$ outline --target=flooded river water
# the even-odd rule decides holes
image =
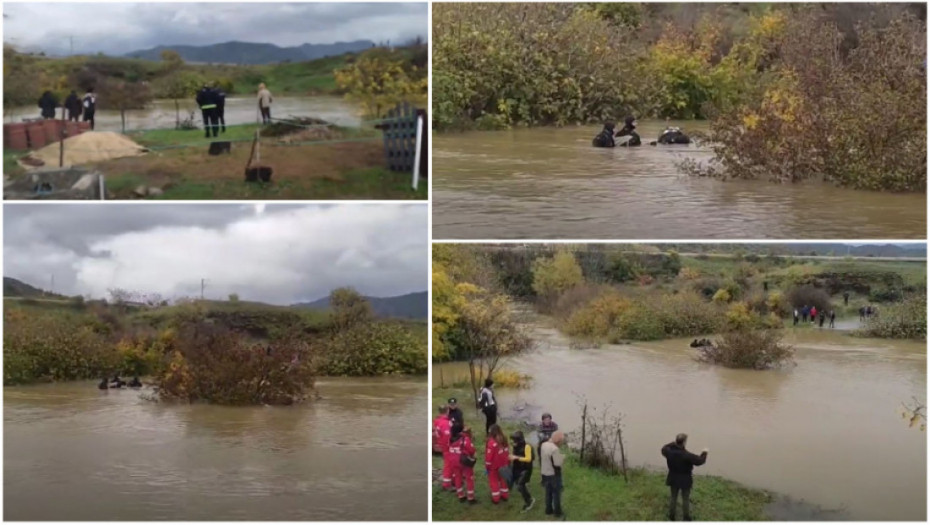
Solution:
[[[434,239],[538,239],[771,238],[775,239],[834,238],[925,238],[926,229],[926,195],[881,193],[844,189],[821,183],[780,184],[758,181],[722,181],[684,176],[675,165],[688,157],[703,162],[712,156],[707,146],[670,146],[600,149],[590,145],[599,127],[579,127],[520,129],[507,131],[433,135],[433,213]],[[665,122],[643,121],[638,128],[645,142],[656,139]],[[706,122],[678,122],[686,131],[706,130]]]
[[[404,379],[326,379],[318,383],[321,400],[295,407],[228,407],[164,404],[141,400],[139,392],[131,390],[98,391],[94,381],[4,388],[4,520],[256,520],[427,520],[425,422],[428,411],[425,378]]]
[[[314,97],[275,97],[272,106],[272,118],[285,118],[292,115],[317,117],[341,126],[360,126],[360,120],[358,108],[339,97],[318,96]],[[126,130],[157,129],[174,129],[176,121],[175,104],[173,100],[154,100],[143,110],[130,110],[126,112]],[[254,97],[233,96],[226,99],[225,118],[227,125],[252,124],[260,122],[256,101]],[[95,129],[99,131],[121,131],[120,113],[116,110],[98,110],[95,115]],[[195,123],[202,128],[201,114],[193,99],[180,101],[181,119],[187,119],[193,110]],[[40,117],[38,108],[20,107],[12,111],[13,121],[19,121],[22,117],[35,118]],[[11,121],[10,114],[5,114],[7,123]]]
[[[855,520],[925,520],[927,500],[927,434],[907,425],[899,413],[903,402],[924,397],[927,388],[926,343],[854,338],[843,333],[816,329],[788,330],[787,339],[796,346],[796,366],[782,370],[764,371],[734,370],[697,363],[686,339],[579,350],[569,349],[569,340],[534,317],[528,326],[539,345],[536,351],[504,365],[534,377],[529,390],[499,390],[498,397],[503,416],[515,417],[514,408],[525,404],[531,407],[515,416],[537,422],[542,410],[551,412],[564,431],[580,427],[580,412],[575,395],[584,395],[594,408],[609,404],[624,414],[626,450],[631,464],[665,468],[659,449],[679,432],[688,432],[691,449],[710,448],[709,461],[695,472],[723,476],[746,485],[778,492]],[[447,383],[458,373],[468,373],[458,364],[445,365],[442,376]],[[481,415],[469,410],[465,417],[481,420]],[[434,370],[434,386],[440,375]]]

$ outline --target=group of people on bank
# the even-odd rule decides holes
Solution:
[[[91,130],[95,128],[95,114],[97,106],[97,95],[92,87],[87,90],[83,97],[79,98],[75,90],[71,91],[62,105],[52,91],[45,91],[37,102],[42,119],[56,119],[57,108],[62,107],[64,112],[63,117],[70,121],[77,121],[82,120],[90,123]],[[206,137],[215,137],[226,131],[225,110],[226,94],[217,81],[212,84],[205,83],[196,95],[195,100],[201,112]],[[270,124],[272,120],[271,113],[271,106],[273,102],[273,96],[264,83],[260,83],[257,95],[258,108],[263,124]]]
[[[827,311],[823,309],[819,310],[814,306],[809,306],[805,305],[800,309],[795,308],[793,312],[793,325],[797,326],[799,322],[817,324],[819,319],[819,327],[823,328],[825,321],[829,318],[829,328],[835,328],[835,319],[836,315],[834,310]]]
[[[40,114],[43,119],[55,119],[57,108],[64,107],[64,117],[69,121],[80,121],[89,122],[91,129],[94,129],[94,120],[97,103],[97,96],[92,87],[87,89],[86,93],[82,97],[78,97],[76,90],[72,90],[64,102],[63,107],[59,102],[58,98],[50,91],[45,91],[38,100],[37,104],[40,109]]]
[[[545,515],[565,520],[561,499],[565,458],[560,447],[565,443],[565,436],[549,413],[543,413],[540,422],[536,427],[537,446],[532,445],[521,430],[514,431],[508,438],[497,421],[498,408],[491,379],[487,379],[479,395],[477,406],[485,414],[486,436],[483,458],[491,504],[497,505],[509,502],[511,490],[515,488],[523,500],[522,512],[526,513],[534,507],[536,500],[529,489],[534,467],[538,463],[544,492]],[[461,504],[477,504],[474,470],[479,462],[478,451],[471,428],[465,424],[463,413],[456,398],[449,398],[447,403],[438,408],[439,414],[433,422],[434,453],[442,454],[441,491],[454,493]],[[682,503],[683,518],[690,522],[690,494],[693,483],[693,467],[705,464],[709,452],[705,449],[699,456],[686,450],[687,434],[678,434],[674,441],[662,447],[661,454],[666,460],[668,471],[666,484],[670,489],[668,516],[674,522],[677,512],[677,502],[680,496]]]
[[[632,116],[627,116],[623,126],[620,130],[615,132],[616,124],[611,121],[606,122],[603,129],[592,141],[592,146],[600,148],[612,148],[617,146],[626,147],[642,146],[642,139],[636,131],[637,123],[636,118]],[[657,140],[649,143],[650,145],[691,144],[691,139],[679,127],[667,126],[665,130],[660,134]],[[616,139],[628,137],[618,143]]]

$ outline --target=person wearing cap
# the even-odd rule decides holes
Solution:
[[[484,386],[479,394],[478,406],[486,416],[486,435],[489,434],[491,426],[496,424],[497,420],[497,405],[493,390],[493,380],[489,378],[485,380]]]
[[[457,425],[460,431],[464,428],[464,417],[462,411],[458,408],[457,399],[455,398],[448,398],[448,405],[449,409],[448,416],[453,432]]]
[[[637,146],[641,146],[641,139],[639,135],[635,130],[636,126],[636,119],[632,115],[625,118],[625,125],[616,135],[616,137],[620,137],[629,136],[630,138],[620,145],[628,147]]]
[[[510,455],[510,459],[512,463],[513,485],[517,488],[524,500],[524,504],[522,512],[527,512],[533,507],[535,500],[528,491],[527,485],[530,480],[533,468],[533,447],[525,442],[525,438],[522,432],[518,430],[511,435],[512,451]]]
[[[564,440],[564,434],[560,431],[556,431],[549,440],[541,445],[541,472],[545,493],[545,514],[560,518],[564,517],[561,505],[561,493],[563,489],[562,467],[564,463],[564,457],[559,448]]]
[[[501,501],[507,502],[509,498],[509,490],[508,483],[501,475],[500,470],[510,464],[509,444],[505,435],[499,425],[495,424],[490,427],[487,439],[485,454],[486,471],[493,504],[497,504]]]
[[[453,459],[450,454],[449,449],[449,445],[451,437],[451,422],[448,417],[449,409],[447,405],[442,405],[439,409],[439,416],[433,421],[433,429],[434,451],[441,453],[443,458],[442,479],[442,489],[448,491],[454,490],[452,483],[452,473]]]
[[[453,426],[450,444],[450,454],[454,457],[453,466],[453,479],[457,496],[461,503],[475,504],[474,479],[474,466],[477,461],[476,450],[471,437],[471,431],[468,427],[463,428]]]
[[[693,483],[693,467],[703,465],[707,460],[708,449],[704,449],[700,455],[696,455],[686,450],[687,434],[681,433],[676,436],[674,442],[664,445],[661,450],[662,455],[666,458],[668,469],[666,484],[670,489],[669,511],[668,516],[670,521],[675,521],[678,492],[682,497],[682,503],[683,517],[685,521],[691,521],[690,506],[690,494]]]

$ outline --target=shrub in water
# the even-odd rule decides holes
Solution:
[[[405,327],[397,323],[385,322],[371,322],[357,325],[347,330],[335,333],[324,345],[320,372],[326,375],[339,376],[362,376],[404,374],[425,374],[428,366],[427,341],[424,337],[418,337]]]
[[[791,346],[782,343],[782,334],[776,330],[757,330],[744,329],[727,332],[716,340],[714,345],[699,348],[698,361],[734,368],[762,370],[776,367],[790,361],[793,356],[794,350]]]
[[[926,339],[927,323],[927,313],[926,296],[922,294],[916,294],[908,298],[902,303],[884,307],[877,317],[870,318],[862,329],[858,331],[857,335],[869,337],[876,337],[906,339]]]

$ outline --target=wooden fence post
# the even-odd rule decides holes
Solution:
[[[582,433],[581,442],[580,459],[583,464],[586,442],[586,425],[587,409],[588,407],[586,402],[583,408],[582,419]]]
[[[621,468],[623,476],[626,482],[628,482],[627,467],[627,463],[624,446],[622,438],[622,429],[618,426],[617,434],[621,452]]]

